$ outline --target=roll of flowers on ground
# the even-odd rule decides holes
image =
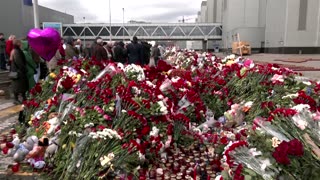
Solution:
[[[1,147],[3,152],[13,157],[18,164],[27,161],[34,168],[54,179],[262,179],[295,179],[316,178],[320,176],[319,124],[320,114],[319,96],[320,86],[318,82],[308,80],[287,68],[281,68],[276,65],[255,65],[252,60],[231,56],[221,59],[207,53],[201,54],[189,51],[171,52],[166,61],[159,61],[158,67],[144,67],[114,63],[83,60],[61,62],[61,68],[48,76],[47,80],[37,85],[31,92],[29,99],[25,103],[25,111],[29,126],[26,136],[19,139],[17,135],[12,135],[14,140],[9,142],[3,141]]]

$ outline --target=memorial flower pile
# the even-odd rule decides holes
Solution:
[[[34,169],[41,170],[54,179],[213,179],[274,179],[278,178],[293,179],[315,178],[320,176],[320,138],[320,106],[319,101],[320,83],[303,77],[289,69],[274,64],[260,65],[251,60],[232,55],[222,59],[209,53],[199,53],[190,51],[170,52],[165,59],[160,61],[157,67],[126,65],[105,61],[75,60],[63,62],[60,69],[48,76],[47,80],[36,85],[24,106],[29,128],[26,136],[20,140],[18,136],[12,135],[15,140],[5,143],[6,153],[14,157],[18,164],[28,161]]]

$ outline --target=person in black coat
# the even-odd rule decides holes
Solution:
[[[145,65],[149,64],[150,60],[151,50],[152,45],[145,41],[142,41],[141,43],[143,47],[143,59],[144,65]]]
[[[11,53],[12,53],[12,66],[11,71],[16,72],[18,73],[17,79],[12,80],[12,88],[15,100],[14,104],[20,104],[23,102],[19,100],[19,95],[22,95],[22,99],[23,101],[26,100],[26,92],[28,91],[29,87],[29,85],[27,75],[27,67],[26,62],[27,64],[26,58],[22,50],[21,49],[22,44],[20,40],[14,40],[13,43],[13,48],[14,48]]]
[[[152,49],[151,53],[151,57],[155,60],[154,61],[156,67],[161,56],[160,49],[159,50],[158,45],[156,42]]]
[[[127,52],[124,46],[125,46],[123,42],[121,40],[114,48],[114,61],[117,62],[124,63],[122,64],[126,63],[127,59]]]
[[[135,36],[134,36],[132,41],[127,47],[128,59],[128,63],[131,64],[138,64],[142,65],[144,64],[143,53],[143,47],[142,45],[138,43],[138,38]]]

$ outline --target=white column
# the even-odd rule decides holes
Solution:
[[[34,18],[34,27],[36,28],[40,28],[39,17],[38,4],[38,0],[33,0],[33,4]]]

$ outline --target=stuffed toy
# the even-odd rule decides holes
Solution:
[[[26,157],[31,166],[36,169],[41,169],[45,166],[44,157],[46,150],[49,144],[49,141],[47,137],[42,137],[38,142],[38,144],[34,146],[32,150],[30,151]]]
[[[244,120],[245,115],[243,111],[242,110],[242,106],[239,104],[233,104],[231,107],[231,109],[224,113],[224,115],[226,118],[226,124],[224,126],[228,128],[236,127],[241,126]]]
[[[18,136],[17,135],[11,143],[13,144],[13,147],[9,149],[8,154],[8,156],[12,157],[14,155],[18,148],[20,143],[20,140]]]
[[[46,150],[45,154],[45,158],[50,158],[55,154],[58,149],[59,145],[59,140],[57,135],[55,136],[54,137],[50,139],[49,144],[49,145]]]
[[[59,114],[57,113],[51,113],[48,117],[49,120],[47,122],[49,125],[47,131],[46,131],[48,135],[50,135],[54,133],[55,133],[56,128],[60,125]]]
[[[14,161],[19,163],[19,162],[23,161],[29,152],[33,149],[34,145],[38,144],[38,138],[35,136],[29,136],[26,141],[22,143],[19,144],[16,151],[13,153],[12,151]]]

